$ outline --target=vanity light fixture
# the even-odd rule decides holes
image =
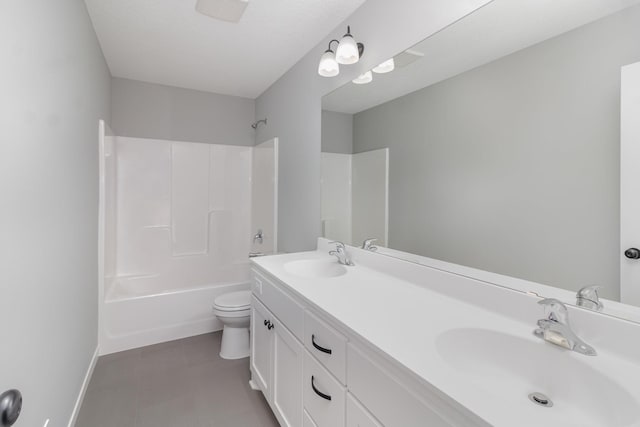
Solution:
[[[339,44],[339,41],[334,39],[329,42],[328,48],[323,54],[320,61],[318,68],[318,74],[324,77],[333,77],[339,74],[339,65],[336,60],[336,56],[334,52],[331,48],[331,43],[335,42]]]
[[[380,74],[388,73],[394,70],[395,68],[395,63],[393,58],[390,58],[372,69],[373,72]]]
[[[336,59],[338,63],[348,65],[357,63],[362,55],[364,50],[364,45],[356,42],[350,32],[350,26],[347,27],[347,32],[340,41],[336,53]]]
[[[351,81],[355,84],[365,84],[370,83],[373,79],[372,71],[368,71],[358,76],[356,79],[355,79]]]
[[[323,54],[320,60],[318,70],[318,74],[324,77],[333,77],[339,74],[339,64],[349,65],[357,63],[362,56],[364,51],[364,44],[356,42],[350,32],[350,26],[347,26],[347,32],[340,41],[334,39],[329,42],[329,47]],[[335,54],[330,45],[334,42],[338,43]]]

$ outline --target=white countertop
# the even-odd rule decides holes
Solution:
[[[356,265],[341,276],[329,278],[305,278],[286,272],[285,263],[304,259],[333,260],[324,250],[272,256],[252,259],[255,264],[287,285],[290,289],[417,376],[453,399],[490,424],[497,426],[591,426],[640,425],[640,403],[640,361],[611,352],[592,330],[586,337],[576,328],[578,335],[596,348],[599,356],[589,357],[554,346],[533,336],[536,320],[543,317],[543,308],[536,304],[539,299],[423,266],[351,249]],[[580,375],[569,374],[560,387],[548,378],[550,368],[544,364],[566,364],[568,370],[578,366]],[[554,408],[539,407],[529,401],[526,394],[536,391],[545,392],[554,402]],[[454,340],[460,333],[478,337],[478,343]],[[581,386],[584,390],[575,393],[564,382]],[[512,381],[521,374],[527,377],[528,381]],[[615,392],[599,395],[603,389],[612,388]],[[500,341],[504,333],[515,340]],[[615,396],[616,401],[602,402],[608,397]],[[580,404],[567,402],[567,396]]]

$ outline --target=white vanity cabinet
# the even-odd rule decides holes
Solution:
[[[264,394],[278,420],[283,427],[298,427],[302,425],[302,383],[304,348],[301,342],[293,336],[283,323],[254,296],[252,300],[251,348],[251,363],[252,379],[254,383]]]
[[[251,370],[253,382],[263,393],[282,426],[293,427],[415,427],[489,426],[463,408],[451,403],[437,390],[424,384],[407,372],[382,356],[367,343],[316,309],[306,306],[302,298],[297,296],[277,279],[260,269],[254,268],[252,273]]]

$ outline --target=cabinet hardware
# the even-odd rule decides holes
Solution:
[[[318,350],[322,352],[330,355],[332,354],[332,350],[319,346],[315,341],[315,336],[316,335],[312,334],[312,345]]]
[[[327,400],[331,402],[332,398],[330,395],[325,394],[321,392],[315,387],[314,382],[314,376],[312,376],[311,379],[311,386],[313,390],[316,394],[322,398]]]

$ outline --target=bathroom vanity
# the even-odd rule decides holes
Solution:
[[[449,272],[349,247],[355,266],[344,266],[327,253],[334,247],[319,238],[317,251],[273,256],[253,260],[252,277],[251,363],[252,387],[261,390],[282,426],[326,427],[423,426],[640,426],[640,325],[574,307],[567,308],[574,332],[597,350],[597,356],[588,356],[550,344],[531,333],[544,315],[539,296],[500,287]]]

